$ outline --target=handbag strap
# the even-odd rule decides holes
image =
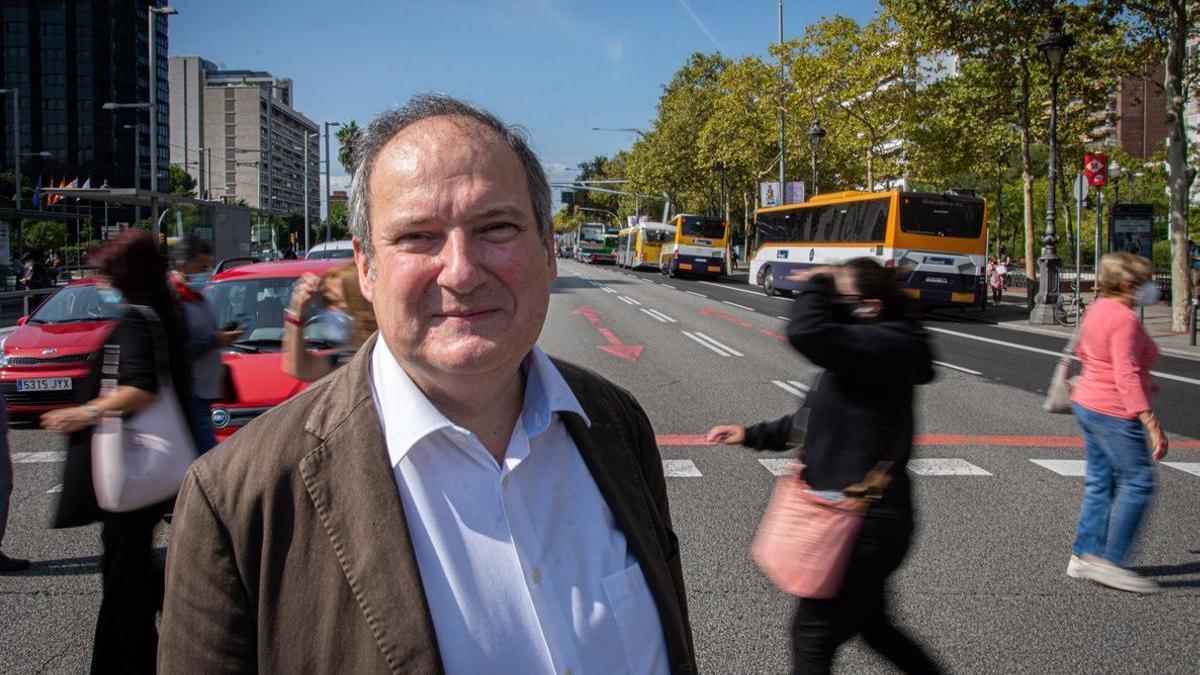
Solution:
[[[160,380],[160,389],[171,384],[170,376],[169,355],[163,347],[166,343],[166,334],[162,323],[155,310],[143,305],[128,305],[129,309],[138,313],[146,322],[150,328],[152,343],[155,354],[156,367]],[[101,372],[101,395],[111,394],[118,385],[120,354],[120,344],[105,344]]]

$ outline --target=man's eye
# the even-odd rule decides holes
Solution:
[[[507,238],[512,236],[519,232],[520,228],[516,225],[512,223],[493,223],[484,227],[482,231],[483,235],[493,240]]]
[[[396,241],[400,243],[418,243],[428,241],[434,238],[432,234],[425,232],[411,232],[398,235]]]

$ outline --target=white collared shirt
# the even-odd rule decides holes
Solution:
[[[668,673],[669,663],[658,611],[643,573],[559,414],[573,413],[591,423],[571,390],[549,358],[536,346],[522,365],[526,380],[524,404],[500,466],[474,434],[448,420],[416,387],[380,337],[371,356],[373,392],[446,673]]]

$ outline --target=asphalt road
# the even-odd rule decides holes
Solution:
[[[895,617],[953,672],[1125,672],[1196,673],[1200,658],[1200,581],[1200,449],[1196,404],[1200,399],[1200,363],[1166,358],[1155,370],[1180,379],[1158,378],[1160,414],[1178,442],[1159,473],[1159,490],[1134,563],[1166,587],[1160,596],[1138,597],[1067,579],[1064,574],[1082,489],[1081,456],[1073,419],[1040,412],[1041,394],[1062,341],[951,318],[930,320],[941,366],[938,380],[919,392],[919,441],[913,471],[921,528],[907,563],[895,577],[890,599]],[[701,445],[697,437],[718,422],[752,422],[788,413],[797,405],[794,382],[805,383],[810,370],[780,336],[791,300],[770,299],[743,285],[677,279],[562,261],[541,343],[550,354],[590,367],[636,394],[655,425],[666,466],[675,527],[680,537],[694,632],[702,673],[786,673],[791,599],[776,591],[748,557],[750,543],[783,455]],[[78,672],[86,669],[99,593],[97,529],[46,530],[62,466],[51,453],[63,444],[46,432],[18,429],[10,433],[18,460],[12,518],[4,549],[39,560],[33,572],[0,580],[0,672]],[[836,667],[841,673],[891,672],[857,641],[844,649]]]

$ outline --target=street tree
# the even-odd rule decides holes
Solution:
[[[197,182],[187,171],[184,167],[172,164],[168,167],[169,175],[170,194],[180,196],[194,196]]]
[[[48,219],[31,222],[24,222],[21,231],[23,249],[44,252],[61,250],[66,244],[68,235],[67,225],[61,221]]]

